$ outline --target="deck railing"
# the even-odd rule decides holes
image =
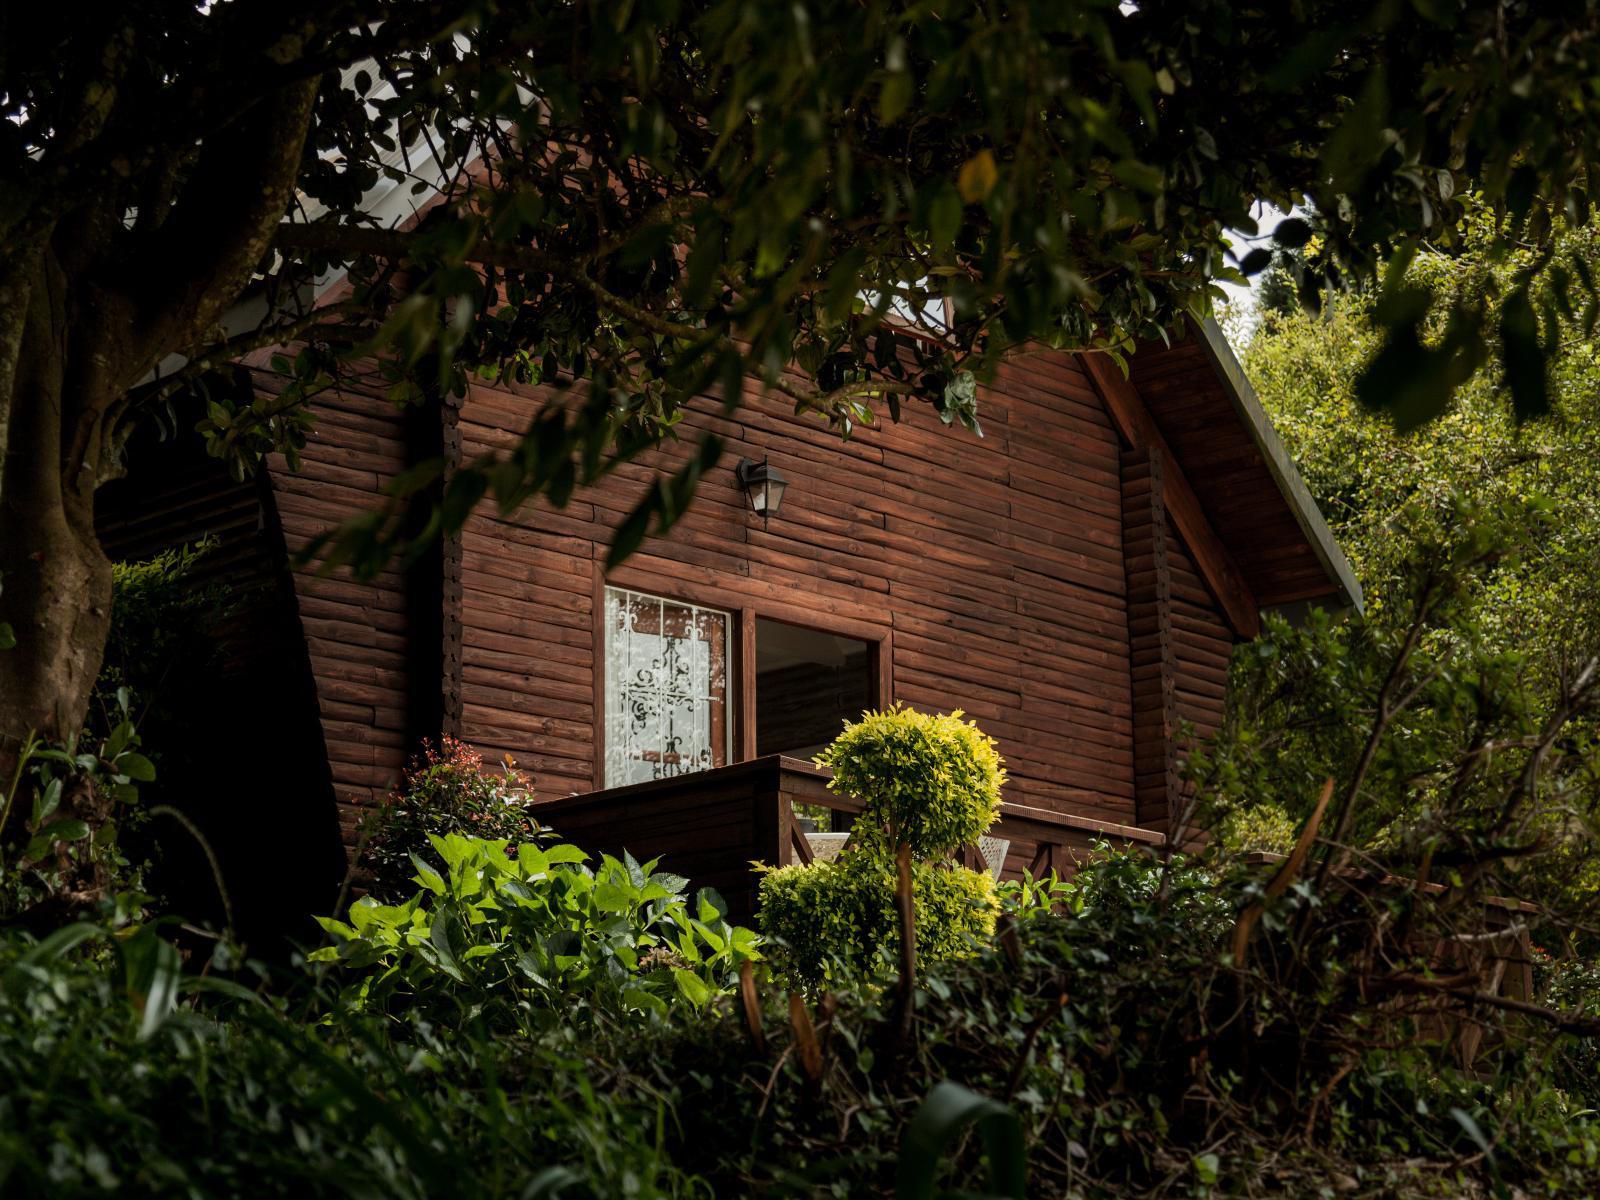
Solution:
[[[625,849],[640,861],[660,857],[663,868],[689,877],[694,886],[713,886],[725,897],[736,920],[748,920],[754,911],[757,882],[752,863],[783,865],[810,859],[810,848],[794,810],[796,805],[831,809],[838,829],[862,809],[859,800],[828,790],[830,773],[800,759],[768,756],[714,770],[541,802],[535,815],[563,837],[593,853],[619,854]],[[1018,878],[1025,870],[1037,877],[1053,869],[1066,874],[1100,841],[1159,846],[1164,836],[1154,831],[1007,802],[991,834],[1009,841],[1001,878]],[[974,846],[962,855],[974,867],[982,863]]]

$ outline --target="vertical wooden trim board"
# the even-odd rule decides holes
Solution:
[[[1162,452],[1158,449],[1123,451],[1124,538],[1128,587],[1128,612],[1134,740],[1136,824],[1168,832],[1175,813],[1179,787],[1177,746],[1176,662],[1172,633],[1172,591]]]

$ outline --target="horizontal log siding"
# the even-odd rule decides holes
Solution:
[[[538,796],[550,798],[597,787],[594,729],[600,659],[594,610],[597,573],[613,531],[657,472],[685,460],[702,431],[715,431],[728,442],[723,464],[704,481],[692,509],[667,537],[649,539],[617,577],[628,586],[698,600],[687,589],[718,591],[764,615],[888,639],[894,698],[928,709],[963,708],[1000,741],[1012,778],[1007,796],[1020,803],[1128,822],[1134,819],[1133,744],[1118,442],[1107,416],[1077,365],[1063,356],[1035,355],[1008,366],[980,398],[984,439],[943,427],[925,407],[909,406],[903,424],[861,430],[848,442],[813,420],[794,417],[789,402],[750,394],[731,418],[711,400],[697,405],[682,426],[682,438],[579,493],[559,512],[535,505],[505,521],[487,507],[473,515],[461,537],[462,734],[492,757],[510,753],[533,773]],[[463,458],[509,447],[549,395],[539,390],[475,387],[460,414]],[[766,526],[748,511],[731,469],[740,457],[768,460],[791,480],[781,513]]]
[[[1179,720],[1189,726],[1192,740],[1203,741],[1215,734],[1223,718],[1228,663],[1233,645],[1232,635],[1215,600],[1207,590],[1179,536],[1174,536],[1169,552],[1172,581],[1171,613],[1175,698]],[[1177,747],[1181,759],[1187,745]]]
[[[344,571],[324,577],[311,567],[295,567],[296,603],[316,682],[320,717],[338,806],[341,837],[347,847],[354,847],[362,815],[398,784],[406,752],[407,664],[405,596],[401,574],[391,567],[369,581],[357,581]],[[384,485],[405,465],[403,425],[394,407],[383,397],[352,389],[318,398],[316,429],[295,473],[276,455],[268,467],[288,551],[295,557],[311,538],[346,519],[374,509]],[[258,374],[258,387],[276,387],[270,374]]]

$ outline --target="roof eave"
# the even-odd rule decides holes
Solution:
[[[1235,410],[1247,428],[1267,468],[1336,591],[1340,604],[1363,612],[1363,594],[1350,563],[1339,546],[1290,455],[1279,438],[1249,380],[1216,320],[1190,321],[1207,358],[1224,387]]]

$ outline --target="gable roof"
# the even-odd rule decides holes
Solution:
[[[1190,322],[1190,337],[1169,346],[1158,342],[1143,346],[1130,358],[1130,379],[1190,484],[1211,526],[1224,544],[1258,605],[1265,608],[1321,604],[1362,609],[1361,586],[1216,321]]]

